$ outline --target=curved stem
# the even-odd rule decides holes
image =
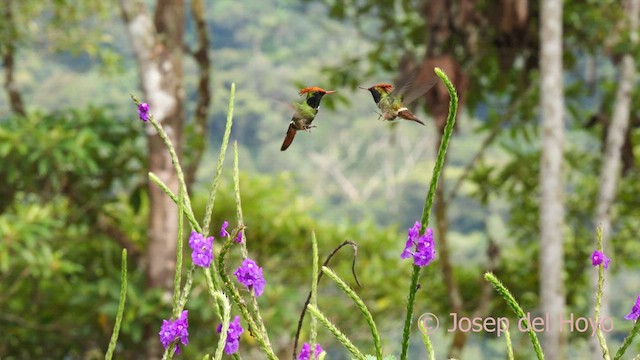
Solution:
[[[105,360],[110,360],[112,357],[116,346],[119,333],[125,305],[126,300],[127,282],[127,250],[123,248],[122,253],[121,278],[121,289],[118,309],[117,313],[114,327],[108,349],[105,355]]]
[[[345,335],[326,318],[326,317],[317,307],[310,304],[307,308],[310,314],[322,323],[330,332],[334,334],[338,341],[343,344],[348,351],[352,354],[355,359],[361,360],[365,360],[365,357]]]
[[[353,300],[364,316],[371,331],[373,338],[374,346],[376,353],[376,359],[382,360],[382,350],[380,337],[375,323],[371,314],[366,306],[359,296],[334,272],[324,265],[321,270],[329,277]]]
[[[444,164],[447,147],[453,132],[456,116],[458,101],[458,97],[455,89],[453,85],[446,75],[441,69],[436,67],[434,70],[437,76],[441,78],[448,90],[450,98],[449,111],[445,128],[435,164],[430,186],[425,203],[421,220],[421,228],[420,233],[423,235],[427,227],[436,191],[439,178]],[[410,337],[414,303],[420,277],[420,267],[413,265],[413,269],[407,302],[406,315],[403,332],[402,343],[401,360],[406,360],[408,356],[409,339]]]
[[[491,273],[487,272],[484,277],[486,281],[490,282],[505,301],[512,309],[528,331],[530,339],[532,343],[537,356],[539,360],[543,360],[544,356],[543,351],[539,342],[536,334],[530,324],[523,310],[508,289]]]

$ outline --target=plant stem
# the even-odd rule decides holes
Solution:
[[[231,85],[226,124],[216,170],[211,186],[209,196],[205,210],[205,215],[203,221],[203,229],[205,236],[208,232],[213,208],[225,157],[233,121],[234,102],[235,90],[235,83],[230,84]]]
[[[640,334],[640,320],[636,320],[635,324],[630,333],[624,340],[623,344],[622,345],[616,353],[614,357],[614,360],[619,360],[623,356],[627,349],[630,345],[635,337],[639,332]]]
[[[316,306],[309,304],[307,308],[310,314],[322,323],[330,332],[334,334],[338,341],[343,344],[348,351],[352,354],[355,359],[361,360],[365,360],[365,357],[342,332],[329,321],[326,317]]]
[[[376,359],[382,360],[382,350],[380,338],[376,325],[371,314],[366,306],[359,296],[334,272],[324,265],[322,268],[323,273],[329,277],[353,300],[364,316],[371,331],[373,338],[374,346],[376,354]]]
[[[421,228],[420,233],[424,234],[428,225],[430,214],[434,199],[439,178],[444,164],[447,147],[453,132],[455,122],[458,103],[458,97],[455,89],[453,85],[446,75],[441,69],[436,67],[434,70],[437,76],[441,78],[448,90],[450,98],[449,107],[449,111],[442,139],[435,164],[430,186],[425,203],[421,220]],[[413,266],[413,271],[409,291],[406,310],[406,316],[403,330],[401,360],[407,360],[409,343],[415,298],[416,293],[418,289],[417,285],[419,281],[421,268],[417,266]]]
[[[491,283],[499,294],[511,308],[526,327],[528,330],[529,336],[537,356],[539,360],[544,359],[544,355],[536,334],[529,323],[524,312],[513,296],[505,286],[491,273],[487,272],[484,276],[485,280]]]
[[[422,322],[418,322],[418,326],[422,334],[423,341],[429,355],[429,359],[431,360],[435,360],[435,355],[434,350],[432,344],[428,335],[428,331]]]
[[[177,244],[176,263],[174,281],[173,308],[174,310],[173,316],[178,316],[178,311],[180,295],[181,279],[182,272],[183,252],[183,215],[184,205],[183,200],[184,196],[184,192],[182,188],[180,188],[178,193],[178,202],[177,202],[179,210],[178,225],[178,233]]]
[[[319,264],[318,253],[317,240],[316,236],[315,231],[312,231],[312,274],[311,293],[310,304],[317,307],[317,278],[319,269],[318,268]],[[315,358],[314,354],[319,355],[320,354],[315,354],[315,350],[317,338],[317,321],[315,317],[310,317],[310,340],[311,352],[310,357],[311,359]]]
[[[607,344],[601,329],[600,322],[600,310],[602,297],[603,293],[604,279],[604,262],[598,266],[598,286],[596,294],[595,314],[596,332],[597,337],[603,353],[603,360],[610,360],[610,356]],[[602,246],[602,228],[600,225],[597,229],[597,249],[601,252],[603,251]]]
[[[114,327],[108,349],[105,355],[105,360],[110,360],[113,355],[117,341],[120,329],[126,300],[127,284],[127,250],[123,248],[122,253],[121,276],[121,289],[120,293],[119,304]]]
[[[222,307],[222,314],[220,314],[222,319],[222,325],[219,339],[216,351],[214,357],[215,360],[222,360],[223,352],[227,337],[228,327],[229,329],[231,306],[229,300],[221,291],[212,290],[212,287],[209,287],[209,294],[212,296],[217,307]],[[211,275],[210,270],[206,268],[205,274],[210,281]]]
[[[148,174],[150,180],[157,185],[174,201],[174,203],[178,204],[178,198],[154,173],[150,172]],[[196,220],[191,208],[185,206],[184,212],[190,224],[197,232],[202,233],[202,229]]]
[[[216,172],[213,179],[209,196],[205,210],[205,215],[203,221],[203,235],[206,236],[209,232],[209,228],[216,195],[225,156],[232,126],[234,104],[235,88],[235,83],[231,84],[229,99],[226,124],[219,156]],[[212,260],[211,267],[213,270],[213,277],[209,272],[208,276],[209,282],[213,290],[220,290],[221,288],[217,276],[216,262]],[[223,310],[222,305],[216,301],[216,305],[219,315]],[[211,271],[209,268],[205,272]]]
[[[245,227],[243,219],[243,215],[240,192],[239,169],[238,150],[237,141],[234,141],[233,152],[234,157],[233,166],[234,191],[235,195],[238,226],[240,228],[242,239],[240,243],[241,252],[244,259],[248,258],[248,253],[246,245]],[[255,315],[257,324],[260,328],[259,328],[267,345],[271,348],[271,346],[267,330],[264,324],[256,297],[252,295],[251,300],[252,309]]]
[[[234,242],[234,238],[229,238],[224,244],[218,257],[218,271],[224,285],[225,285],[233,300],[240,310],[249,327],[249,331],[253,334],[260,347],[265,353],[269,359],[276,360],[277,358],[270,346],[263,337],[263,334],[253,318],[245,302],[240,295],[238,290],[229,278],[226,272],[225,263],[226,254]],[[255,296],[252,293],[251,296]]]
[[[508,324],[508,322],[506,322],[499,320],[500,321],[500,325],[505,335],[505,340],[507,348],[507,350],[508,360],[514,360],[513,350],[510,335]]]

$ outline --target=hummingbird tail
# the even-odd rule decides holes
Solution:
[[[285,151],[291,144],[295,136],[297,131],[296,130],[293,126],[293,124],[290,124],[285,137],[283,143],[281,147],[281,151]]]
[[[420,120],[412,113],[407,109],[405,108],[403,108],[398,111],[398,116],[406,120],[409,120],[414,121],[426,126],[425,123]]]

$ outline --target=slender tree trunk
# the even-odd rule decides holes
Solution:
[[[183,76],[182,69],[184,18],[184,5],[182,0],[157,0],[153,21],[141,1],[120,0],[121,6],[134,51],[145,101],[150,105],[151,112],[167,133],[179,156],[181,155],[184,117],[182,80]],[[150,288],[162,288],[163,297],[170,301],[172,293],[176,251],[178,215],[177,206],[154,184],[149,182],[150,204],[149,235],[146,270],[147,283]],[[149,154],[149,171],[155,173],[174,193],[178,194],[178,180],[167,148],[153,128],[148,126],[147,131]],[[146,357],[155,359],[159,358],[161,347],[155,335],[157,328],[148,328],[146,332],[148,344]]]
[[[5,23],[5,28],[6,34],[3,34],[2,39],[7,42],[1,46],[2,52],[2,63],[5,74],[4,86],[7,93],[11,110],[15,113],[24,116],[26,113],[23,101],[14,78],[15,68],[15,63],[16,43],[17,35],[15,29],[15,17],[14,17],[12,0],[5,0],[3,12],[3,20]]]
[[[540,17],[541,21],[540,32],[541,53],[540,58],[542,131],[541,136],[542,145],[540,169],[540,227],[541,233],[539,270],[541,311],[550,321],[548,330],[543,335],[543,347],[547,360],[563,359],[564,336],[560,328],[560,320],[564,315],[565,304],[563,280],[564,259],[563,252],[563,238],[564,216],[562,165],[563,161],[564,128],[563,115],[564,102],[563,91],[562,40],[562,0],[542,0]]]
[[[191,12],[195,24],[198,43],[196,50],[191,52],[198,66],[199,74],[197,92],[198,98],[194,118],[194,135],[190,140],[190,151],[194,154],[185,168],[185,181],[189,189],[195,180],[197,169],[201,160],[207,144],[207,123],[212,96],[210,86],[211,60],[209,56],[209,35],[205,16],[205,8],[202,0],[192,0],[191,5]]]
[[[600,174],[600,183],[595,218],[595,224],[602,227],[602,241],[605,254],[614,255],[608,252],[611,233],[611,208],[616,195],[617,183],[620,177],[621,167],[621,153],[629,125],[631,105],[631,97],[636,78],[635,63],[632,54],[625,54],[619,65],[619,78],[612,118],[608,128]],[[637,43],[638,18],[640,9],[640,0],[627,0],[626,5],[626,13],[629,17],[631,37],[632,43]],[[609,314],[609,285],[605,282],[601,305],[600,316],[606,318]],[[592,359],[602,359],[602,352],[597,338],[593,337],[590,341]],[[592,278],[593,294],[597,289],[597,272],[593,271]]]

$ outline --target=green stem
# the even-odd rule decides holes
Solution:
[[[185,204],[192,214],[192,208],[190,200],[184,178],[184,174],[174,147],[171,141],[166,133],[162,127],[155,119],[154,115],[149,113],[149,122],[153,125],[157,132],[160,137],[168,148],[174,169],[176,173],[180,187],[182,187],[185,193]],[[139,105],[139,101],[136,97],[132,95],[132,98],[136,105]]]
[[[186,279],[180,299],[178,309],[178,313],[181,313],[185,306],[187,301],[188,295],[192,286],[193,282],[193,274],[195,270],[195,265],[192,264],[190,268],[187,273]]]
[[[236,214],[238,223],[238,227],[243,228],[245,227],[243,220],[243,213],[242,209],[240,191],[239,170],[238,147],[237,141],[234,141],[233,152],[233,170],[234,190],[236,205]],[[241,241],[240,245],[243,258],[248,258],[248,252],[246,248],[246,241],[242,241]],[[246,234],[242,231],[243,240]]]
[[[150,180],[154,183],[177,204],[178,204],[178,198],[154,173],[150,172],[148,174]],[[197,232],[202,233],[202,229],[196,220],[194,215],[190,207],[185,207],[184,212],[190,224]]]
[[[435,355],[434,350],[432,344],[428,335],[428,330],[422,322],[418,322],[418,326],[422,334],[423,341],[429,355],[429,359],[431,360],[435,360]]]
[[[179,192],[178,202],[177,202],[179,210],[178,227],[177,251],[176,258],[176,265],[174,279],[174,287],[173,302],[174,316],[179,316],[177,311],[179,306],[181,281],[183,256],[183,215],[184,205],[183,200],[184,196],[184,192],[182,188],[180,188],[178,194]]]
[[[453,85],[446,75],[441,69],[436,67],[434,70],[437,76],[443,81],[447,88],[450,96],[449,111],[442,139],[438,153],[429,189],[423,210],[420,233],[424,234],[428,225],[431,210],[435,196],[439,178],[444,165],[446,152],[450,139],[452,135],[455,122],[458,103],[458,97],[455,89]],[[413,266],[413,270],[406,309],[406,316],[403,330],[401,360],[406,360],[408,356],[409,340],[410,338],[414,304],[417,287],[420,277],[420,272],[421,268],[417,266]]]
[[[348,351],[352,354],[355,359],[361,360],[365,360],[365,357],[354,345],[342,332],[329,321],[326,317],[316,306],[309,304],[307,308],[310,314],[314,317],[328,329],[336,338],[339,342],[343,344]]]
[[[505,338],[507,349],[508,360],[514,360],[513,350],[512,346],[512,342],[510,336],[509,328],[508,326],[508,322],[507,322],[500,320],[500,325],[505,335]]]
[[[312,276],[311,291],[310,304],[317,307],[317,286],[318,282],[317,279],[319,268],[318,249],[316,236],[315,231],[312,231]],[[317,321],[315,317],[310,317],[310,342],[311,350],[310,359],[314,359],[315,350],[317,339]]]
[[[322,268],[323,273],[332,279],[354,302],[363,314],[372,334],[376,355],[376,359],[382,360],[382,350],[380,337],[375,323],[371,314],[366,306],[359,296],[334,272],[324,265]]]
[[[105,355],[105,360],[110,360],[113,355],[119,334],[120,329],[126,300],[127,284],[127,250],[123,248],[122,252],[121,275],[121,289],[120,293],[119,304],[114,327],[108,349]]]
[[[616,353],[614,357],[614,360],[619,360],[623,356],[627,349],[630,345],[635,337],[639,332],[640,334],[640,320],[636,320],[635,324],[630,333],[624,340],[623,344],[622,345]]]
[[[205,210],[205,215],[203,221],[203,234],[208,234],[209,232],[210,223],[216,195],[225,156],[232,126],[233,113],[235,90],[235,83],[231,84],[226,125],[219,156],[216,172],[213,179],[209,196]],[[212,287],[215,290],[221,289],[217,276],[216,262],[212,261],[211,266],[214,276],[209,275],[209,279]],[[222,306],[220,303],[216,302],[218,314],[221,314],[222,310]],[[206,271],[210,271],[208,268]]]
[[[234,107],[235,83],[231,84],[230,94],[226,124],[216,170],[211,186],[209,197],[205,210],[205,215],[203,223],[203,230],[206,235],[208,233],[217,190],[226,153],[232,125]]]
[[[214,358],[216,360],[222,359],[224,347],[226,342],[228,329],[229,328],[231,307],[229,300],[222,292],[214,290],[212,287],[209,287],[209,293],[212,297],[217,307],[222,307],[222,312],[221,316],[222,326],[218,343]],[[210,283],[211,274],[209,269],[206,269],[205,273]]]
[[[261,332],[249,310],[245,302],[240,295],[238,290],[228,277],[225,266],[225,259],[228,251],[235,241],[233,238],[229,238],[224,244],[218,257],[218,270],[220,277],[234,301],[240,310],[243,317],[248,324],[249,330],[253,335],[261,348],[265,353],[269,359],[275,360],[277,358],[270,346],[263,337],[263,333]]]
[[[245,228],[243,217],[241,198],[240,191],[239,171],[238,148],[237,140],[233,145],[233,153],[234,157],[233,166],[234,192],[235,194],[237,219],[243,241],[240,242],[240,247],[243,259],[248,258],[248,253],[246,245]],[[267,345],[271,347],[269,336],[262,317],[256,297],[252,296],[250,301],[252,306],[253,312],[255,314],[257,325],[261,328],[259,328]]]
[[[603,360],[610,360],[610,355],[607,344],[601,329],[600,322],[600,310],[602,297],[603,293],[604,279],[604,262],[598,266],[598,286],[596,296],[595,312],[596,334],[603,353]],[[597,249],[602,252],[602,228],[601,226],[597,228]]]
[[[485,280],[492,284],[501,297],[502,297],[515,313],[520,320],[525,325],[528,330],[529,336],[539,360],[544,359],[544,355],[536,334],[530,325],[523,310],[510,292],[492,273],[488,272],[484,275]]]

